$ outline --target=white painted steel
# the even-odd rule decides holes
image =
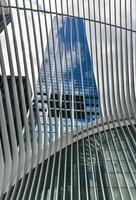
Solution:
[[[48,199],[85,200],[135,199],[136,195],[136,80],[136,17],[135,13],[136,5],[135,0],[86,0],[41,0],[31,1],[7,0],[7,2],[0,0],[0,17],[2,21],[0,37],[0,164],[0,199],[4,200]],[[81,74],[80,86],[76,86],[75,76],[79,76]],[[86,103],[86,91],[88,91],[89,104]],[[88,59],[88,51],[91,59],[90,65]],[[83,24],[81,33],[79,22]],[[84,48],[81,40],[81,35],[84,42]],[[77,40],[74,47],[74,36]],[[83,58],[83,48],[86,53]],[[75,73],[78,68],[81,73]],[[85,67],[87,76],[84,75]],[[75,65],[80,67],[75,69]],[[89,111],[90,122],[88,119]]]

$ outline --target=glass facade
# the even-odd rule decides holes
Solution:
[[[38,199],[54,199],[57,195],[57,199],[61,200],[65,199],[66,200],[74,199],[75,200],[87,200],[85,199],[94,200],[110,200],[114,199],[119,200],[123,199],[128,200],[134,200],[136,196],[136,189],[135,185],[136,175],[135,150],[135,145],[131,139],[131,134],[133,134],[136,126],[131,125],[114,128],[100,132],[73,143],[73,146],[70,145],[60,151],[56,152],[56,154],[47,159],[35,169],[31,173],[31,180],[35,179],[34,180],[34,184],[36,189],[32,187],[31,192],[31,197]],[[26,175],[23,183],[27,183],[28,175]],[[29,180],[27,187],[31,187],[31,183]],[[42,176],[40,176],[40,171],[42,171]],[[36,174],[36,178],[34,179],[34,174]]]
[[[135,199],[136,195],[136,191],[135,182],[136,174],[135,157],[132,157],[132,152],[135,153],[135,146],[130,138],[135,128],[136,127],[131,126],[127,127],[119,128],[108,130],[99,134],[94,135],[74,143],[72,148],[69,146],[61,151],[63,153],[58,152],[56,156],[52,156],[49,161],[50,169],[48,169],[48,174],[46,182],[46,188],[44,188],[44,195],[45,199],[49,197],[49,195],[51,200],[55,197],[58,183],[59,181],[58,195],[58,199],[63,199],[65,194],[65,199],[67,200],[71,199],[71,193],[74,200],[84,199],[94,200],[98,199],[101,200],[105,199],[107,200],[116,199],[116,200],[125,199],[126,200]],[[61,170],[59,175],[58,173],[57,166],[59,165],[59,158],[61,161]],[[53,166],[53,159],[54,161],[56,170],[52,174]],[[43,189],[42,184],[39,193],[39,200],[40,198],[41,192]],[[51,184],[51,179],[53,179],[53,184]],[[72,155],[70,151],[73,151],[73,157]],[[47,165],[47,161],[45,161],[45,166]],[[131,145],[130,149],[127,145]],[[72,164],[70,163],[72,158]],[[45,167],[45,172],[47,170]]]

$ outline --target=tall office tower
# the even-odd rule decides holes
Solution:
[[[96,119],[96,116],[99,116],[99,96],[91,64],[91,59],[88,47],[86,36],[85,27],[84,23],[82,19],[68,18],[64,18],[62,21],[62,17],[54,17],[53,21],[53,25],[51,29],[50,35],[48,39],[48,47],[45,52],[45,58],[42,66],[40,75],[42,91],[44,96],[45,110],[48,116],[47,121],[47,128],[49,140],[54,140],[56,134],[67,133],[78,127]],[[38,80],[37,89],[37,93],[41,103],[40,86],[39,81]],[[39,108],[40,112],[41,120],[43,123],[42,114],[42,106],[39,102]],[[52,130],[51,132],[49,124],[52,124]],[[47,102],[49,100],[50,104],[49,106]]]

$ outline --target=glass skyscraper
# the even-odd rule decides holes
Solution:
[[[84,23],[83,19],[67,18],[62,19],[61,17],[53,17],[53,23],[49,38],[49,45],[45,52],[45,59],[41,68],[40,78],[42,83],[41,85],[44,97],[45,106],[45,110],[48,116],[47,119],[47,128],[49,139],[50,141],[51,133],[52,131],[52,137],[55,138],[55,134],[58,130],[58,136],[62,133],[67,133],[91,121],[96,119],[99,115],[99,92],[98,92],[94,75],[91,64],[91,58],[86,37],[86,32]],[[42,96],[38,95],[39,102],[39,106],[41,122],[43,121],[42,111],[40,102]],[[47,104],[47,94],[50,101],[50,119],[49,116],[49,108]],[[37,85],[37,91],[40,95],[40,86],[39,81]],[[53,126],[51,131],[49,126],[50,122]]]

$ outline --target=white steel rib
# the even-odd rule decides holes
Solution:
[[[0,200],[99,200],[136,200],[136,195],[136,77],[136,5],[135,0],[28,0],[0,0]]]

